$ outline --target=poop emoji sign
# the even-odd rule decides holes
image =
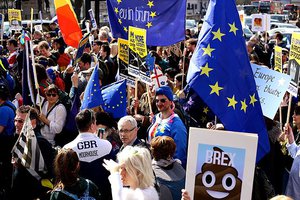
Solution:
[[[204,158],[204,162],[200,159],[198,163],[201,168],[195,179],[194,199],[212,200],[215,199],[226,199],[231,200],[236,199],[236,200],[240,199],[241,190],[242,182],[242,172],[239,173],[240,169],[236,169],[236,159],[243,158],[244,156],[243,150],[227,148],[227,152],[218,147],[214,147],[209,145],[199,145],[200,151],[205,151]],[[238,160],[238,162],[242,162],[244,160]]]
[[[251,199],[254,170],[256,156],[257,140],[258,138],[256,134],[243,133],[227,131],[212,130],[197,128],[190,128],[190,132],[186,178],[186,188],[193,200],[249,200]]]

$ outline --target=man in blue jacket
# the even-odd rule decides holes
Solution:
[[[173,94],[171,88],[167,86],[162,86],[156,90],[156,95],[155,100],[159,113],[154,116],[152,123],[148,131],[148,135],[149,143],[154,137],[161,136],[168,136],[174,139],[176,146],[176,151],[174,157],[180,160],[184,168],[186,167],[187,151],[187,132],[186,128],[184,124],[178,115],[173,112],[175,106],[173,102]]]

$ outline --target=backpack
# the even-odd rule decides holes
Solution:
[[[81,197],[78,197],[78,196],[63,189],[55,189],[55,191],[59,191],[68,196],[74,199],[75,200],[97,200],[93,197],[89,196],[89,183],[90,181],[86,179],[87,184],[87,188],[86,189]]]

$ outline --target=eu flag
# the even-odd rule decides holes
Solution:
[[[98,64],[97,64],[89,80],[84,92],[84,96],[81,108],[82,109],[80,110],[93,108],[99,106],[103,104],[102,94],[101,93],[101,89],[99,81],[99,77]]]
[[[130,26],[146,29],[147,31],[147,45],[158,46],[167,46],[176,43],[185,39],[185,26],[186,4],[186,0],[107,0],[107,6],[110,24],[111,28],[114,38],[119,38],[128,39],[128,31]],[[168,37],[171,33],[173,37]]]
[[[102,92],[103,99],[104,103],[103,107],[104,111],[112,115],[114,119],[117,119],[122,117],[126,115],[127,98],[126,87],[126,79],[123,80],[119,81],[106,86],[107,87],[103,87]]]
[[[222,122],[226,130],[242,132],[257,133],[259,138],[258,145],[257,162],[269,151],[269,142],[261,107],[256,89],[256,85],[250,64],[243,36],[243,31],[234,0],[211,0],[207,10],[203,26],[198,39],[198,43],[195,51],[191,59],[187,79],[188,83],[211,109]]]

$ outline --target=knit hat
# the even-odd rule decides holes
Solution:
[[[164,95],[171,101],[173,101],[173,93],[170,87],[168,86],[163,86],[159,87],[156,91],[156,96],[159,95]]]

